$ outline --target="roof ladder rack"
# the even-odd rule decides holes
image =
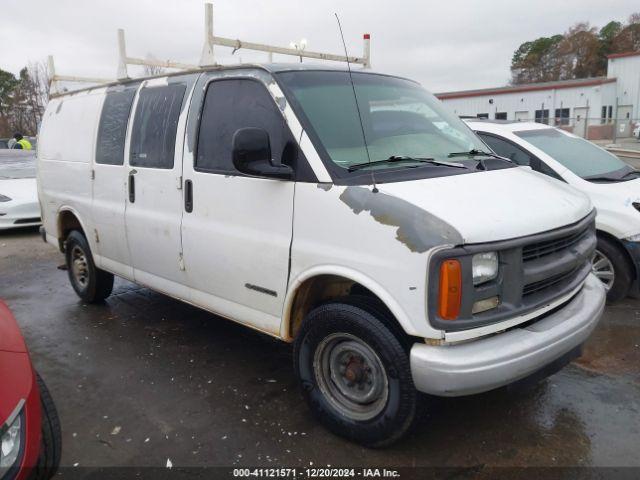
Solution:
[[[225,46],[233,49],[233,53],[241,49],[265,52],[269,54],[269,61],[273,59],[273,54],[286,55],[297,57],[302,61],[303,58],[360,64],[365,68],[370,68],[370,34],[363,34],[363,53],[361,57],[339,55],[328,53],[309,51],[299,48],[289,48],[251,42],[215,36],[213,30],[213,5],[205,2],[204,31],[204,41],[198,65],[184,63],[168,60],[160,60],[152,58],[140,58],[127,56],[125,34],[124,29],[117,29],[118,54],[117,79],[122,80],[130,78],[128,72],[127,65],[150,66],[182,70],[186,70],[217,65],[214,54],[214,46]],[[92,83],[100,84],[115,81],[110,79],[60,75],[55,72],[53,57],[49,55],[48,62],[51,89],[52,93],[57,93],[56,88],[57,81]]]

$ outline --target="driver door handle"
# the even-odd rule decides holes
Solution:
[[[128,181],[128,190],[129,202],[131,203],[135,203],[135,176],[137,172],[135,169],[134,169],[129,172]]]
[[[184,193],[185,211],[190,214],[193,210],[193,185],[191,180],[186,180],[184,187]]]

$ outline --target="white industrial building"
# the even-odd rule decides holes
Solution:
[[[468,116],[500,120],[535,121],[559,126],[581,136],[592,139],[606,139],[626,137],[630,136],[635,123],[640,122],[640,51],[609,55],[608,60],[607,76],[583,79],[539,83],[473,90],[440,93],[436,95],[460,116]]]

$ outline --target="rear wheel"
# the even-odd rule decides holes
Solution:
[[[62,440],[60,423],[56,407],[48,389],[39,374],[36,374],[40,393],[42,414],[42,438],[40,455],[32,478],[38,480],[47,480],[53,477],[56,473],[60,464]]]
[[[80,298],[86,302],[91,303],[99,302],[108,297],[111,293],[113,288],[114,276],[110,273],[99,269],[95,266],[88,242],[83,234],[78,231],[73,231],[68,235],[65,245],[65,251],[68,274],[72,286]]]
[[[317,307],[308,314],[296,339],[294,350],[295,370],[301,384],[303,395],[317,418],[334,433],[371,447],[386,446],[398,440],[410,430],[416,420],[420,397],[414,386],[411,375],[408,351],[392,329],[387,326],[388,318],[382,318],[382,310],[370,309],[360,302],[351,302],[347,298],[344,303],[330,303]]]
[[[595,276],[601,280],[607,291],[607,302],[612,303],[620,300],[628,295],[632,283],[633,273],[627,257],[620,247],[612,241],[604,237],[598,237],[597,248],[592,260],[592,270]]]

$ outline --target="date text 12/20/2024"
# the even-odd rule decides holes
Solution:
[[[238,478],[309,478],[399,478],[400,474],[397,470],[384,468],[328,468],[255,468],[233,469],[233,477]]]

